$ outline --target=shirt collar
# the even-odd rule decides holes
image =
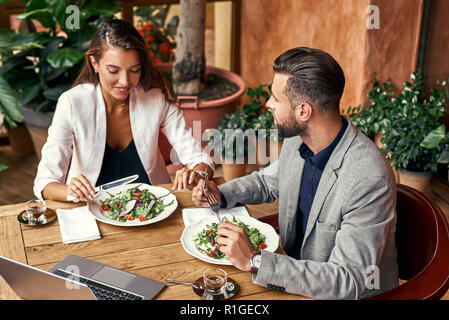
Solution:
[[[330,145],[315,155],[310,149],[304,142],[300,145],[299,150],[300,155],[305,161],[309,160],[322,171],[323,171],[333,151],[341,139],[348,125],[348,122],[345,117],[342,116],[342,126],[337,135]]]

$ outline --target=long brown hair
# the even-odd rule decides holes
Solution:
[[[102,56],[104,50],[111,46],[126,50],[135,49],[138,53],[141,66],[141,76],[139,84],[145,91],[155,88],[160,88],[167,101],[174,102],[169,93],[165,80],[162,75],[155,67],[149,55],[148,50],[142,37],[133,25],[123,20],[117,19],[113,19],[104,22],[95,33],[91,41],[89,49],[85,52],[85,63],[80,73],[74,82],[73,87],[82,83],[88,83],[99,84],[99,79],[90,61],[90,55],[98,62]]]

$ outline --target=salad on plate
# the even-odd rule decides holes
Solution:
[[[165,207],[169,206],[175,201],[173,200],[165,205],[162,199],[156,199],[157,197],[147,189],[139,188],[140,184],[138,186],[130,188],[116,194],[106,193],[110,196],[104,200],[101,200],[101,210],[104,215],[109,218],[120,222],[124,222],[136,220],[143,222],[154,218],[162,212],[163,212]]]
[[[195,242],[197,248],[201,253],[205,254],[209,257],[217,259],[226,259],[227,261],[227,256],[221,252],[219,246],[216,242],[218,231],[218,223],[213,222],[215,223],[207,224],[202,231],[193,237],[193,241]],[[248,236],[251,242],[252,246],[256,249],[265,249],[267,246],[265,242],[266,238],[257,228],[252,228],[243,222],[237,219],[233,216],[231,221],[225,217],[223,217],[223,221],[228,221],[233,223],[243,228]]]

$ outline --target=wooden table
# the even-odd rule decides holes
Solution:
[[[104,264],[163,282],[168,278],[190,281],[197,279],[205,269],[210,268],[211,264],[202,261],[193,257],[184,251],[180,239],[184,226],[182,218],[182,208],[195,207],[191,199],[191,191],[179,191],[175,193],[178,201],[178,207],[171,216],[160,222],[140,227],[121,227],[97,222],[102,238],[98,240],[69,244],[62,243],[58,221],[51,222],[47,225],[38,227],[28,227],[21,224],[17,221],[17,214],[26,207],[24,203],[20,204],[0,206],[0,255],[45,270],[49,269],[70,254],[78,255]],[[233,266],[222,266],[229,276],[239,284],[241,290],[233,299],[267,299],[271,300],[306,299],[305,297],[293,295],[272,290],[253,284],[250,276],[247,272],[243,272]],[[171,284],[158,295],[156,299],[199,299],[189,286]],[[247,207],[252,216],[275,213],[277,206],[263,205]],[[0,299],[20,299],[15,293],[0,276]],[[81,204],[47,201],[47,206],[52,209],[63,208],[73,208]],[[171,190],[171,184],[160,186]]]

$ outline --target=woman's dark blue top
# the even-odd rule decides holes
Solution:
[[[134,140],[131,140],[130,144],[121,152],[113,149],[106,143],[105,152],[99,177],[96,183],[97,186],[123,178],[131,175],[138,174],[139,178],[132,183],[143,183],[150,184],[147,174],[138,155]]]

